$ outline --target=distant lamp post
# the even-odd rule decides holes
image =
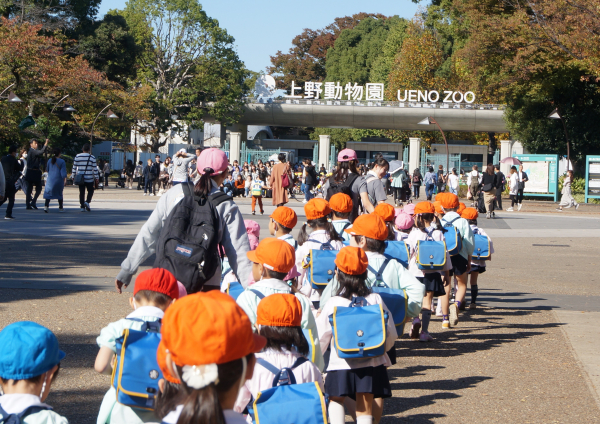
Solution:
[[[57,102],[56,102],[51,111],[51,115],[53,113],[55,109],[58,105],[60,103],[68,97],[69,97],[69,94],[68,94],[64,96]],[[66,106],[66,103],[65,104]]]
[[[5,92],[15,85],[15,83],[13,83],[3,90],[0,94],[0,99],[2,99],[6,98],[8,102],[13,103],[19,103],[23,101],[12,91],[10,91],[8,96],[6,97],[3,96]]]
[[[568,134],[565,122],[558,110],[558,108],[557,108],[546,118],[551,119],[561,120],[564,130],[567,148],[567,170],[570,170],[571,165],[570,158],[570,146]]]
[[[446,148],[447,157],[446,166],[446,172],[448,175],[450,171],[449,168],[449,149],[446,137],[442,129],[435,119],[432,117],[427,117],[418,123],[418,125],[436,125],[440,131],[444,140]]]
[[[90,149],[90,153],[93,143],[93,135],[95,124],[98,118],[102,115],[104,111],[108,109],[108,110],[105,115],[107,118],[111,119],[118,118],[118,116],[113,112],[109,109],[108,108],[113,104],[109,104],[100,111],[94,120],[93,123],[91,131]]]
[[[62,110],[65,112],[70,112],[68,113],[76,112],[76,109],[72,107],[69,103],[65,103]]]

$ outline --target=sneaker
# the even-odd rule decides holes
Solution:
[[[469,305],[469,309],[471,310],[475,310],[477,306],[476,307],[476,303],[472,303]]]
[[[86,209],[85,208],[81,208],[80,211],[82,212],[86,212]]]
[[[449,307],[449,319],[451,326],[455,327],[458,323],[458,307],[456,303],[452,303]]]
[[[554,210],[561,212],[564,210],[561,208],[557,208]]]
[[[91,212],[91,210],[90,206],[88,202],[84,202],[84,206],[87,211],[90,212]]]
[[[155,196],[155,194],[153,193],[151,193],[150,196]]]
[[[442,324],[442,328],[444,329],[448,329],[451,328],[450,323],[448,320],[443,320]]]
[[[306,199],[305,200],[304,199],[302,203],[304,204],[308,203]]]
[[[133,187],[129,187],[130,191],[132,188]]]
[[[255,215],[255,211],[252,211],[252,215]]]
[[[577,203],[575,206],[576,211],[579,207],[581,205]]]
[[[38,210],[37,206],[34,204],[32,204],[31,207],[32,209],[37,210]]]
[[[264,215],[264,211],[261,211],[261,215]]]
[[[511,208],[509,208],[505,210],[511,212],[514,211],[513,207],[509,207]]]
[[[147,193],[143,193],[143,196],[147,196],[148,194]]]
[[[64,213],[64,211],[65,213],[64,208],[59,208],[59,213]]]
[[[522,207],[522,203],[519,203],[518,206],[518,211],[520,211]]]
[[[47,206],[44,207],[44,212],[47,213],[49,212],[49,207]]]
[[[16,219],[12,216],[5,216],[5,218],[3,219],[8,220],[12,220]]]
[[[420,342],[429,342],[433,341],[432,335],[431,337],[430,334],[426,332],[421,332],[419,339]]]
[[[419,318],[414,318],[412,324],[409,335],[411,339],[415,339],[419,338],[419,332],[421,328],[421,322]]]

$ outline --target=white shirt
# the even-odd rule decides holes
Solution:
[[[510,195],[516,195],[518,191],[519,176],[518,173],[512,173],[510,176]]]
[[[459,184],[459,179],[458,175],[450,174],[448,177],[448,183],[451,188],[456,189],[458,188]]]
[[[0,406],[9,414],[17,414],[32,406],[50,407],[49,405],[42,403],[40,397],[30,394],[6,394],[0,397]],[[30,415],[23,420],[24,424],[68,424],[68,420],[56,413],[50,410],[44,410],[31,415]]]
[[[411,256],[408,269],[415,277],[423,277],[425,273],[442,272],[439,270],[423,270],[419,269],[416,263],[417,251],[416,253],[417,242],[427,240],[427,234],[421,230],[415,227],[411,232],[405,242],[410,245]],[[431,232],[431,226],[430,228],[431,236],[434,241],[444,241],[445,239],[442,231],[438,230],[437,229]],[[451,258],[447,250],[446,252],[446,263],[442,271],[444,271],[452,269],[452,265]]]
[[[477,177],[479,183],[480,181],[481,183],[482,176],[483,174],[478,171],[472,170],[467,176],[467,185],[469,186],[471,185],[472,177]]]
[[[285,241],[289,244],[296,250],[298,247],[297,241],[294,238],[291,234],[287,234],[277,238],[284,241]]]

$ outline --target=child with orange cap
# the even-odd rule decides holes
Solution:
[[[352,225],[349,218],[353,208],[352,198],[348,195],[343,193],[335,193],[329,200],[329,205],[332,211],[332,223],[338,234],[344,241],[349,241],[349,235],[343,231]]]
[[[471,301],[469,309],[476,309],[476,305],[478,294],[478,276],[486,271],[486,260],[479,260],[473,258],[471,261],[471,269],[469,273],[470,277],[469,281],[471,294]],[[488,237],[490,244],[490,256],[487,260],[491,261],[491,256],[494,252],[493,242],[483,229],[479,228],[477,225],[478,211],[474,208],[467,208],[463,211],[462,218],[467,220],[474,234],[479,234]]]
[[[318,382],[323,391],[323,385],[321,373],[315,365],[306,359],[309,352],[309,345],[303,334],[301,326],[302,314],[302,307],[297,297],[291,294],[273,294],[263,299],[258,306],[255,326],[259,334],[268,340],[264,350],[256,354],[257,361],[252,378],[245,383],[237,398],[235,410],[241,413],[252,398],[257,399],[258,393],[273,387],[273,380],[278,371],[284,368],[291,368],[297,384],[312,382]]]
[[[214,290],[209,292],[202,292],[187,296],[174,304],[165,314],[162,329],[162,342],[158,353],[164,345],[165,352],[164,365],[168,371],[165,375],[174,376],[181,382],[177,399],[178,405],[162,418],[162,424],[191,423],[213,423],[242,424],[246,422],[242,415],[234,411],[234,404],[239,392],[247,380],[252,377],[256,361],[254,354],[260,352],[266,344],[266,338],[252,332],[252,324],[244,312],[230,296]]]
[[[382,218],[388,230],[387,240],[395,240],[396,238],[394,225],[395,215],[395,211],[394,207],[386,203],[380,203],[375,207],[374,214],[376,214]]]
[[[176,278],[167,269],[155,268],[141,272],[135,282],[133,297],[130,298],[130,305],[134,311],[125,318],[109,324],[101,330],[100,334],[97,338],[97,343],[100,348],[94,367],[97,372],[102,373],[110,371],[110,366],[116,353],[116,339],[122,336],[125,329],[141,330],[146,322],[152,322],[161,321],[167,309],[179,296],[179,288]],[[96,424],[115,423],[140,423],[151,422],[155,420],[153,412],[129,407],[116,402],[117,394],[112,384],[102,402]]]
[[[456,212],[460,215],[462,216],[462,212],[466,209],[466,205],[462,202],[459,202],[459,206]]]
[[[471,261],[474,248],[474,241],[473,232],[468,222],[457,213],[459,206],[459,201],[456,195],[449,193],[443,193],[441,201],[445,214],[441,221],[443,226],[453,226],[460,231],[462,244],[460,252],[452,257],[452,263],[453,267],[450,274],[456,276],[458,282],[458,286],[455,298],[455,302],[450,306],[450,325],[455,326],[458,322],[458,312],[465,309],[465,300],[468,276],[471,266]]]
[[[418,242],[427,240],[444,241],[443,230],[439,220],[435,214],[435,208],[433,204],[429,202],[421,202],[416,205],[414,218],[415,226],[407,238],[406,242],[410,247],[411,251],[416,253],[411,255],[408,269],[418,280],[424,284],[426,292],[421,313],[421,320],[414,318],[410,333],[410,337],[414,339],[419,338],[420,341],[428,342],[433,340],[428,331],[432,312],[431,309],[434,295],[447,301],[442,304],[444,316],[442,326],[444,328],[449,328],[448,298],[446,294],[445,286],[440,271],[424,270],[419,269],[416,262]],[[449,280],[449,271],[452,267],[450,256],[446,250],[446,263],[442,271],[448,283]]]
[[[300,292],[309,297],[316,309],[319,303],[322,290],[313,289],[308,278],[308,269],[304,267],[309,265],[310,259],[310,253],[312,249],[317,249],[340,250],[343,246],[342,239],[328,219],[332,211],[327,201],[321,198],[314,198],[304,205],[304,210],[306,215],[307,221],[302,227],[298,240],[300,246],[296,252],[296,265],[301,275],[300,277],[301,285]],[[307,234],[307,227],[310,227],[312,231]]]
[[[289,243],[278,239],[268,238],[263,239],[256,250],[247,253],[248,257],[253,264],[252,269],[253,277],[256,282],[238,296],[237,302],[246,313],[252,324],[256,323],[258,306],[262,299],[274,294],[292,294],[292,287],[283,281],[286,276],[295,265],[295,253],[293,248]],[[315,364],[322,370],[324,366],[324,360],[318,344],[317,329],[310,302],[306,296],[299,293],[295,294],[302,305],[302,318],[301,327],[312,331],[315,344]]]
[[[349,307],[354,296],[363,297],[369,305],[382,305],[383,310],[388,312],[387,332],[385,342],[386,352],[394,346],[398,334],[391,314],[378,294],[372,293],[366,281],[368,273],[369,260],[366,254],[361,248],[349,246],[343,248],[336,257],[336,279],[339,284],[339,288],[333,297],[328,300],[317,320],[321,346],[323,350],[329,347],[331,351],[325,384],[325,393],[330,396],[329,415],[331,424],[341,424],[345,422],[344,400],[348,397],[356,399],[357,424],[371,424],[379,421],[381,412],[373,409],[374,398],[382,398],[391,397],[392,393],[386,368],[392,365],[387,354],[377,357],[354,359],[344,359],[339,357],[335,348],[332,343],[332,328],[329,319],[336,307]],[[355,227],[360,217],[354,223]],[[379,416],[374,416],[376,411]]]
[[[274,236],[281,240],[284,240],[297,250],[298,246],[298,243],[290,233],[297,223],[297,215],[293,209],[285,206],[281,206],[276,208],[274,212],[270,215],[269,228],[270,235]]]

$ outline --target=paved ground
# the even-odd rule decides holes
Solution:
[[[585,204],[577,211],[554,212],[555,205],[548,203],[526,203],[522,212],[499,212],[496,220],[479,220],[493,238],[497,252],[487,272],[480,277],[480,301],[484,307],[465,315],[456,329],[442,333],[439,321],[433,321],[431,330],[437,342],[425,345],[404,339],[398,342],[399,364],[390,370],[395,397],[387,402],[384,422],[446,423],[459,419],[492,422],[567,422],[600,423],[597,393],[600,386],[600,337],[595,325],[600,318],[600,291],[599,284],[600,248],[595,238],[600,236],[599,206]],[[112,292],[114,277],[136,233],[153,209],[157,198],[140,196],[140,192],[110,189],[95,196],[92,213],[79,213],[75,189],[66,190],[66,214],[25,211],[19,197],[14,214],[18,220],[0,222],[0,328],[10,322],[23,319],[35,320],[55,330],[67,355],[49,402],[74,423],[88,423],[94,420],[102,397],[109,384],[109,377],[97,375],[92,368],[96,352],[95,339],[101,327],[128,314],[127,297]],[[255,219],[262,227],[261,237],[267,237],[267,216],[274,208],[267,205],[265,216],[249,216],[249,202],[243,199],[238,202],[247,219]],[[302,203],[291,203],[303,222]]]

